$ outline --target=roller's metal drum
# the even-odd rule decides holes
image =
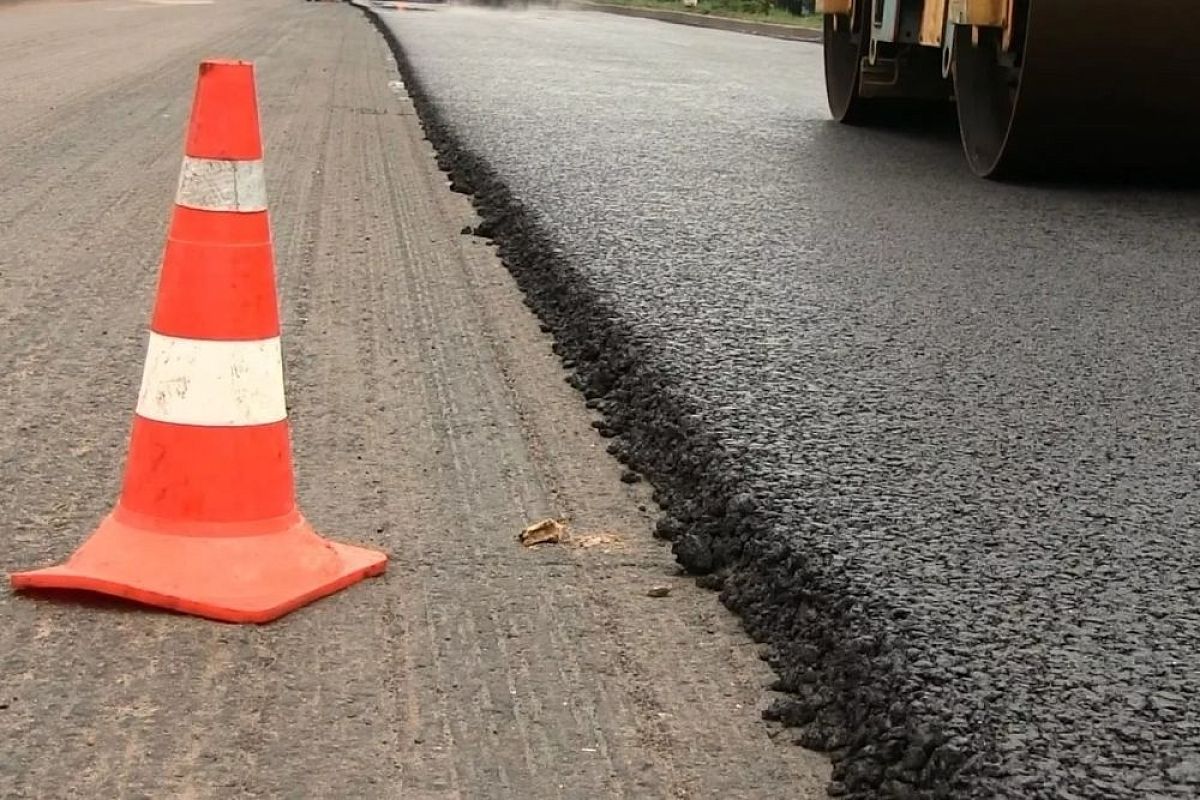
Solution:
[[[859,96],[861,59],[868,53],[869,38],[866,22],[871,4],[869,0],[858,0],[853,15],[836,16],[831,14],[824,17],[824,53],[827,96],[831,113],[837,121],[857,125],[863,121],[869,101]]]
[[[998,51],[998,33],[984,34],[978,46],[972,44],[970,29],[958,28],[955,46],[955,87],[964,146],[973,171],[987,177],[1015,177],[1060,174],[1094,174],[1110,177],[1162,176],[1195,178],[1200,172],[1200,0],[1017,0],[1022,12],[1014,43],[1019,54],[1016,71],[1002,66]]]

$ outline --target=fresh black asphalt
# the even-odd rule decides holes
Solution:
[[[1200,795],[1200,556],[1197,482],[1200,196],[1189,191],[1107,185],[999,185],[970,177],[951,124],[902,125],[886,130],[850,130],[827,120],[819,46],[593,14],[440,9],[377,12],[398,41],[401,66],[458,189],[475,193],[484,224],[559,344],[622,458],[652,479],[670,516],[661,527],[685,565],[715,587],[764,642],[790,698],[770,710],[835,757],[833,793],[863,798],[1182,798]]]

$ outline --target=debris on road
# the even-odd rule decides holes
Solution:
[[[548,518],[527,526],[518,536],[519,543],[528,548],[549,544],[565,544],[581,549],[621,547],[624,543],[622,537],[617,533],[608,531],[580,534],[572,534],[568,527],[569,520],[564,518],[557,519]]]
[[[551,518],[529,525],[519,534],[518,538],[521,544],[526,547],[534,547],[545,544],[559,544],[565,542],[569,536],[565,522]]]
[[[598,533],[575,535],[572,539],[572,544],[577,547],[583,549],[589,549],[605,547],[619,547],[624,544],[622,537],[615,533],[609,532],[598,532]]]
[[[654,598],[664,598],[669,596],[672,590],[670,586],[662,585],[653,587],[647,592],[647,596]]]

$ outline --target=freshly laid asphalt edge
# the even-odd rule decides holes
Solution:
[[[601,3],[580,2],[571,6],[581,10],[594,11],[655,20],[666,22],[790,40],[820,42],[823,37],[821,30],[801,27],[708,15],[692,12],[657,9]]]
[[[612,439],[608,452],[647,477],[656,488],[655,499],[668,513],[658,526],[658,536],[671,540],[677,560],[737,613],[754,639],[770,644],[767,659],[780,678],[774,688],[789,695],[763,714],[800,730],[799,744],[829,753],[834,765],[830,796],[857,798],[993,798],[1001,774],[995,732],[982,722],[969,730],[948,727],[941,709],[913,708],[902,689],[904,653],[880,623],[879,611],[844,593],[827,558],[807,558],[774,534],[775,522],[740,477],[738,466],[713,435],[702,429],[700,409],[663,377],[648,354],[649,347],[592,288],[537,222],[536,212],[514,196],[484,157],[464,147],[428,96],[402,45],[372,7],[355,2],[388,41],[407,89],[453,190],[470,196],[482,220],[472,233],[490,239],[526,296],[526,302],[555,337],[555,350],[575,372],[569,380],[606,419],[601,433]]]

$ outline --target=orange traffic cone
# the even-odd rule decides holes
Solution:
[[[111,514],[63,566],[11,575],[12,587],[91,590],[228,622],[265,622],[386,569],[385,554],[324,540],[315,533],[295,505],[272,248],[266,202],[253,64],[243,62],[210,61],[201,63],[173,217],[167,240],[121,496]]]

